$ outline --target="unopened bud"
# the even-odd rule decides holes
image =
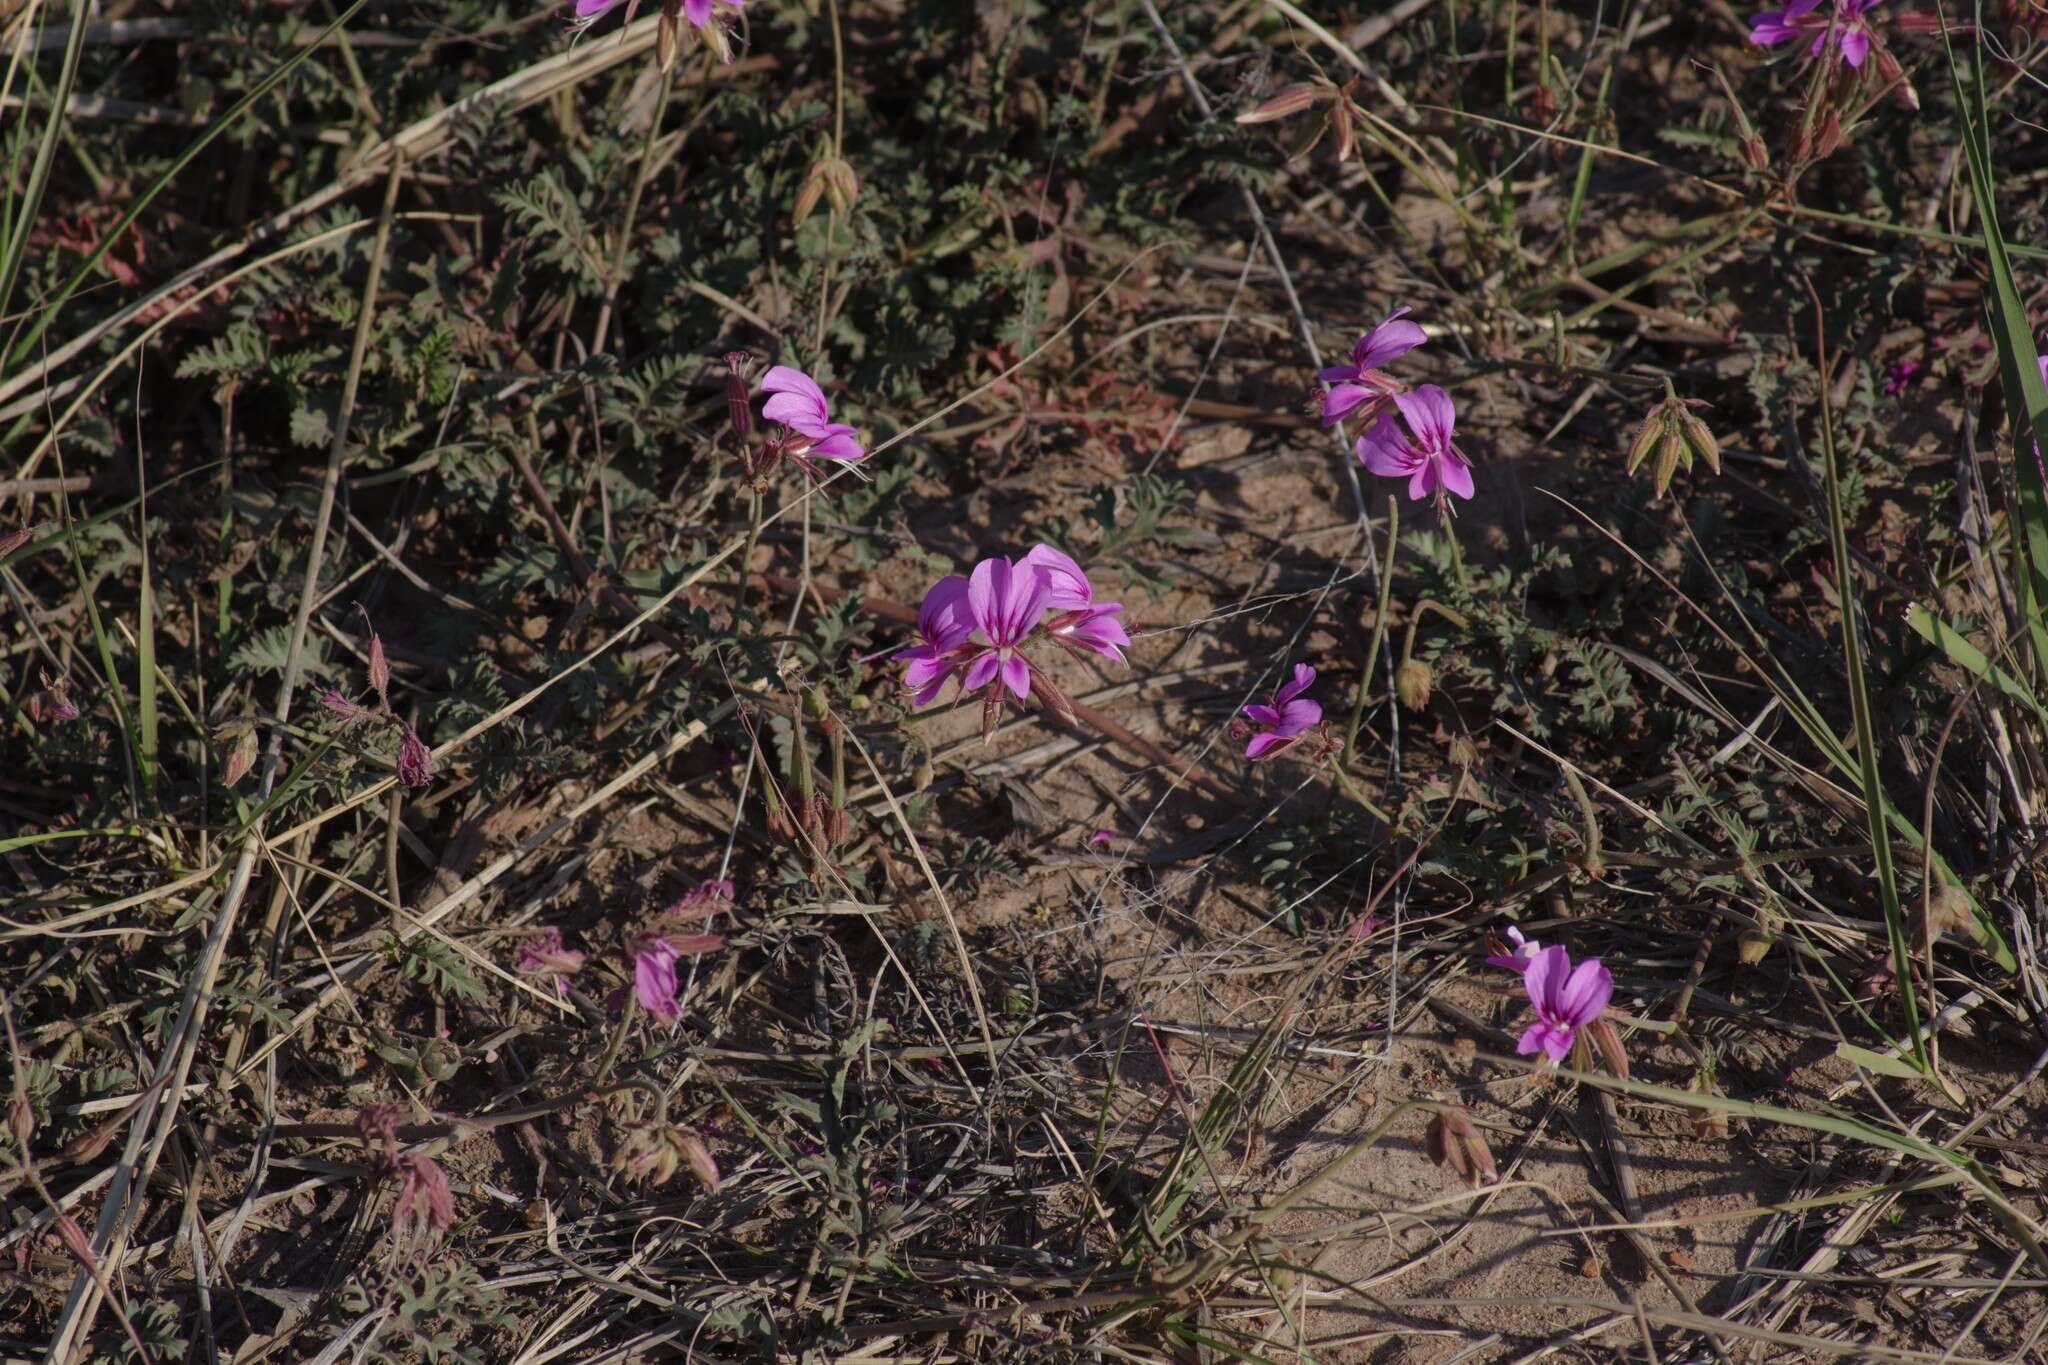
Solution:
[[[1306,110],[1327,96],[1330,88],[1316,83],[1300,83],[1288,86],[1253,109],[1237,116],[1235,121],[1240,124],[1261,124],[1291,117]]]
[[[1917,93],[1905,74],[1896,56],[1880,42],[1873,51],[1874,67],[1879,78],[1888,87],[1894,98],[1910,110],[1918,111],[1920,104]]]
[[[1658,445],[1656,463],[1653,470],[1653,486],[1656,495],[1661,497],[1667,489],[1682,459],[1688,458],[1686,443],[1678,431],[1668,425]]]
[[[1824,160],[1832,156],[1840,147],[1844,139],[1844,130],[1838,113],[1833,109],[1829,109],[1820,117],[1815,131],[1814,152],[1816,160]]]
[[[1624,1081],[1630,1078],[1629,1062],[1619,1032],[1608,1018],[1602,1017],[1587,1026],[1586,1033],[1596,1054],[1610,1073]]]
[[[719,1169],[707,1146],[697,1134],[686,1129],[678,1130],[677,1145],[684,1163],[707,1192],[714,1193],[721,1187],[721,1175]]]
[[[217,740],[226,750],[221,775],[223,785],[232,786],[250,771],[258,755],[258,739],[254,725],[247,721],[235,721],[221,727],[217,734]]]
[[[1720,450],[1717,440],[1705,423],[1690,411],[1681,413],[1679,421],[1684,437],[1694,453],[1716,474],[1721,473]]]
[[[806,716],[813,721],[824,721],[831,714],[825,687],[821,684],[812,684],[803,691],[803,704]]]
[[[1660,404],[1642,423],[1628,449],[1626,472],[1632,474],[1638,469],[1665,431],[1664,410]]]
[[[1436,1110],[1427,1129],[1427,1152],[1436,1165],[1449,1165],[1456,1175],[1474,1185],[1494,1181],[1499,1177],[1495,1160],[1483,1136],[1472,1122],[1468,1112],[1460,1107],[1450,1106]]]
[[[1394,684],[1396,693],[1402,705],[1410,710],[1419,711],[1427,707],[1433,690],[1434,674],[1430,666],[1424,661],[1411,658],[1402,663],[1396,670]]]
[[[822,164],[827,197],[835,211],[843,215],[849,213],[857,200],[859,191],[859,180],[849,163],[839,157],[832,157]]]
[[[427,786],[432,770],[432,752],[415,730],[408,725],[400,745],[397,760],[397,777],[401,784],[413,790]]]
[[[921,792],[929,788],[935,778],[935,768],[928,756],[920,759],[912,772],[912,790]]]
[[[1952,932],[1964,935],[1980,943],[1983,939],[1983,933],[1970,898],[1960,886],[1942,882],[1933,892],[1927,905],[1926,942],[1930,943],[1944,933]]]
[[[655,61],[657,72],[667,74],[673,67],[679,54],[680,45],[679,41],[680,5],[674,0],[664,5],[658,19],[655,48]]]
[[[1752,169],[1761,172],[1769,169],[1771,163],[1767,145],[1759,134],[1752,133],[1742,140],[1741,149],[1744,162]]]
[[[390,669],[384,647],[375,629],[371,626],[368,653],[367,673],[370,682],[387,711],[389,706]]]
[[[736,350],[725,354],[724,360],[727,365],[726,392],[729,425],[743,449],[752,431],[753,419],[750,391],[745,372],[751,356],[747,350]]]
[[[344,726],[352,724],[364,718],[369,713],[337,689],[327,688],[320,695],[320,702],[324,709],[341,720]]]
[[[1757,929],[1748,929],[1741,932],[1737,940],[1738,959],[1744,966],[1755,966],[1767,956],[1775,941],[1775,936]]]
[[[823,172],[823,163],[812,166],[799,187],[792,211],[793,224],[800,227],[815,209],[823,196],[826,187]]]
[[[33,1103],[24,1091],[17,1089],[10,1097],[6,1110],[6,1126],[8,1132],[25,1152],[36,1125]]]
[[[0,534],[0,560],[3,560],[28,541],[37,528],[33,525]]]
[[[460,1049],[446,1039],[437,1038],[430,1043],[421,1055],[421,1068],[435,1082],[444,1082],[452,1078],[460,1069],[462,1062]]]

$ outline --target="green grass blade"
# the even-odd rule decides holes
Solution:
[[[1963,127],[1961,135],[1985,258],[1987,319],[1997,353],[2011,429],[2011,467],[2018,493],[2013,574],[2022,617],[2041,674],[2048,678],[2048,627],[2042,620],[2042,605],[2048,602],[2048,493],[2033,445],[2048,449],[2048,389],[2041,380],[2039,356],[1997,214],[1981,43],[1973,47],[1972,81],[1965,86],[1946,26],[1943,39]]]
[[[0,320],[5,318],[26,257],[30,230],[39,212],[65,119],[81,56],[91,6],[76,0],[57,86],[52,95],[49,113],[21,200],[6,233],[6,252],[0,260]]]
[[[40,308],[35,322],[8,353],[0,374],[11,373],[24,362],[71,295],[81,286],[105,255],[156,197],[213,141],[240,122],[241,118],[285,78],[316,51],[365,5],[368,0],[354,0],[314,42],[307,44],[258,83],[226,113],[209,124],[146,189],[99,242],[47,304]],[[5,282],[0,282],[0,316],[4,316],[7,293]],[[25,213],[33,210],[33,203],[24,205]],[[17,234],[25,241],[25,225]]]
[[[2044,727],[2048,727],[2048,710],[2024,684],[2000,667],[1966,637],[1920,604],[1916,603],[1908,608],[1906,620],[1909,627],[1939,649],[1948,660],[1989,684],[2009,700],[2031,711]]]

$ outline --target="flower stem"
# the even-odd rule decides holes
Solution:
[[[600,1087],[607,1083],[623,1042],[637,1015],[637,997],[631,983],[627,984],[619,1026],[608,1043],[597,1073],[595,1086]]]
[[[749,493],[749,531],[743,552],[738,561],[738,594],[736,616],[745,614],[749,593],[749,575],[752,556],[757,546],[763,522],[763,496],[758,488]]]
[[[1391,495],[1388,500],[1389,524],[1386,555],[1376,616],[1365,654],[1363,667],[1346,730],[1338,766],[1340,772],[1347,772],[1352,759],[1376,664],[1385,635],[1395,574],[1399,527],[1399,504]]]

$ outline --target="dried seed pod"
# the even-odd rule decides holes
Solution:
[[[1397,696],[1403,706],[1412,711],[1419,711],[1427,707],[1433,690],[1434,678],[1433,670],[1425,661],[1411,658],[1402,663],[1396,670],[1394,683]]]
[[[1490,1148],[1464,1108],[1452,1106],[1438,1109],[1431,1118],[1426,1135],[1427,1151],[1435,1164],[1448,1165],[1461,1178],[1476,1186],[1498,1180],[1498,1170]]]

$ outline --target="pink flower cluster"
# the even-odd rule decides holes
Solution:
[[[1322,424],[1328,427],[1348,418],[1379,420],[1355,440],[1355,455],[1370,472],[1382,476],[1408,479],[1410,500],[1432,499],[1443,505],[1447,494],[1469,499],[1475,492],[1470,463],[1454,441],[1456,410],[1448,394],[1436,385],[1424,385],[1410,392],[1383,367],[1427,341],[1423,327],[1405,319],[1409,309],[1400,307],[1358,339],[1348,363],[1320,370],[1317,379],[1330,386],[1322,400]]]
[[[1323,720],[1320,703],[1302,696],[1315,681],[1317,670],[1304,663],[1293,664],[1290,681],[1276,689],[1269,704],[1251,704],[1244,708],[1245,719],[1258,728],[1249,734],[1244,756],[1255,761],[1271,758],[1292,747]]]
[[[905,662],[905,682],[919,707],[936,700],[949,680],[959,677],[961,695],[978,692],[998,680],[1020,703],[1036,693],[1046,701],[1056,697],[1037,662],[1023,651],[1040,630],[1055,644],[1075,654],[1095,653],[1122,662],[1130,638],[1118,618],[1122,604],[1096,601],[1091,582],[1076,560],[1048,544],[1039,544],[1018,561],[998,556],[980,561],[967,577],[948,575],[930,589],[919,609],[918,644],[899,651],[895,657]],[[989,697],[991,707],[1000,696],[1000,689]]]
[[[1825,8],[1822,0],[1792,0],[1781,9],[1760,12],[1751,19],[1750,43],[1770,47],[1789,40],[1811,39],[1808,56],[1818,59],[1831,47],[1850,69],[1861,69],[1872,46],[1871,22],[1867,15],[1883,0],[1836,0]]]
[[[1520,973],[1525,991],[1539,1018],[1523,1033],[1517,1045],[1522,1056],[1542,1052],[1554,1063],[1563,1063],[1579,1033],[1594,1024],[1605,1011],[1613,992],[1612,974],[1596,957],[1573,964],[1567,950],[1560,946],[1544,947],[1512,926],[1506,930],[1511,946],[1510,952],[1487,957],[1488,964]]]
[[[735,889],[731,880],[709,879],[700,883],[661,913],[659,930],[641,935],[634,945],[632,992],[639,1006],[655,1016],[672,1022],[680,1017],[676,964],[682,957],[717,952],[727,944],[725,936],[712,933],[679,934],[667,926],[708,920],[734,905]],[[557,996],[567,995],[567,977],[578,973],[585,965],[585,953],[565,947],[559,928],[544,927],[521,950],[516,964],[520,973],[550,977]],[[623,1008],[627,994],[623,986],[609,997],[606,1004],[614,1011]]]

